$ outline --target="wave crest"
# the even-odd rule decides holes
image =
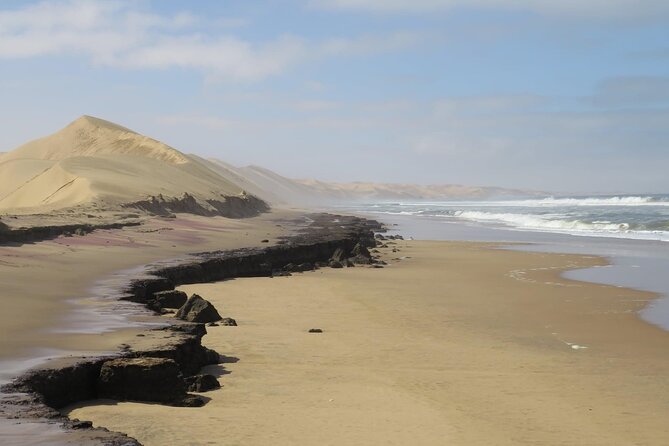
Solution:
[[[555,219],[545,216],[530,214],[494,213],[475,211],[456,211],[454,214],[455,217],[476,221],[485,221],[502,223],[522,228],[542,230],[582,231],[603,232],[625,232],[630,230],[630,225],[626,223],[594,222],[590,223],[579,220],[571,220]]]

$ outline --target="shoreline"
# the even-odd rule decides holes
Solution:
[[[660,327],[669,333],[669,281],[658,278],[658,272],[669,268],[669,243],[656,241],[571,235],[551,232],[537,232],[512,228],[475,224],[447,222],[437,217],[423,217],[387,215],[376,213],[360,213],[367,218],[377,218],[389,225],[398,225],[405,234],[419,235],[418,240],[488,242],[508,244],[520,243],[526,247],[518,249],[528,252],[541,252],[562,254],[591,255],[608,259],[610,264],[605,266],[566,272],[566,277],[587,282],[609,285],[653,293],[658,296],[639,312],[639,316],[644,322]]]
[[[200,414],[133,403],[92,402],[67,408],[69,414],[133,434],[148,446],[171,440],[202,444],[201,432],[248,444],[292,444],[336,439],[351,445],[385,440],[390,444],[434,444],[448,438],[455,444],[533,444],[537,442],[602,445],[638,443],[660,445],[668,433],[659,409],[669,402],[669,390],[661,379],[669,370],[669,362],[660,355],[669,345],[665,332],[631,316],[630,311],[654,296],[648,293],[581,282],[559,277],[564,269],[605,263],[602,258],[497,250],[499,243],[478,243],[406,241],[398,243],[399,254],[388,252],[381,258],[392,263],[380,271],[358,268],[348,271],[327,270],[269,281],[253,278],[181,287],[185,291],[201,293],[239,318],[240,326],[215,328],[204,344],[223,349],[240,360],[226,366],[222,389],[207,394],[212,400]],[[184,428],[172,433],[163,422],[171,416],[181,417]],[[510,271],[524,269],[531,282],[508,275]],[[306,334],[309,327],[324,328],[324,334]],[[406,257],[398,263],[391,258]]]
[[[176,260],[180,264],[170,266],[170,263],[174,263],[176,259],[151,263],[154,270],[161,270],[159,269],[170,270],[171,267],[173,272],[167,274],[170,278],[172,280],[176,279],[176,282],[189,278],[193,278],[194,269],[189,267],[184,269],[183,265],[184,261],[187,264],[199,258],[201,260],[206,259],[205,261],[219,260],[222,254],[224,259],[232,254],[233,259],[237,254],[242,255],[249,255],[253,256],[257,250],[251,249],[242,249],[237,251],[231,250],[221,251],[212,255],[211,253],[202,253],[191,256],[187,259],[183,257]],[[150,296],[151,292],[146,293],[147,287],[143,285],[131,290],[131,292],[127,299],[146,303],[146,296]],[[547,254],[556,258],[561,257],[576,257],[594,262],[597,264],[594,266],[603,266],[606,260],[604,257],[598,256],[590,256],[578,255],[572,256],[564,254],[554,254]],[[91,442],[95,444],[100,441],[99,435],[102,435],[109,440],[109,435],[116,435],[116,433],[107,434],[102,431],[88,429],[84,429],[83,431],[76,430],[77,434],[99,436],[92,439],[87,439],[85,443]],[[487,243],[480,243],[472,242],[471,245],[478,245],[480,246],[487,245],[489,250],[496,250],[503,251],[507,250],[510,244],[505,242]],[[562,275],[574,270],[573,267],[578,268],[582,267],[578,264],[573,265],[564,265],[560,267],[560,271],[556,277],[558,281],[568,282],[572,280],[567,277],[563,277]],[[217,279],[217,277],[210,276],[201,272],[196,273],[197,278],[190,281],[187,280],[183,283],[195,283],[210,282]],[[266,267],[259,270],[255,269],[247,274],[249,276],[266,276],[272,274],[272,268],[267,269]],[[574,350],[587,347],[587,345],[582,345],[577,342],[570,342],[573,340],[559,340],[565,345]],[[66,421],[66,426],[74,426],[78,422]],[[119,441],[128,442],[129,440],[127,437],[121,436]],[[223,275],[218,277],[219,280],[229,278],[230,276]],[[287,280],[294,280],[289,278],[279,278],[280,281]],[[594,283],[587,283],[588,286],[598,286]],[[551,274],[555,271],[547,271],[546,274]],[[417,241],[414,243],[425,243],[425,241]],[[233,367],[235,366],[224,364],[226,367]],[[332,247],[328,247],[328,252],[331,251]],[[207,338],[205,338],[205,345],[208,343]],[[394,265],[390,266],[389,270],[392,270]],[[648,295],[648,293],[639,292],[645,295]],[[261,248],[260,251],[267,249],[268,248]],[[299,235],[295,235],[296,238],[299,239]],[[252,262],[257,265],[258,261]],[[141,356],[141,352],[134,352],[137,353]],[[457,244],[459,242],[449,242]],[[520,251],[523,252],[528,253],[528,251]],[[260,280],[258,279],[249,279],[252,280]],[[641,321],[645,324],[648,322]],[[281,247],[280,243],[277,247]],[[514,279],[518,280],[518,276]],[[247,279],[239,279],[243,281]],[[202,339],[201,335],[198,339]],[[24,400],[21,404],[25,404]],[[126,403],[118,403],[123,405]],[[128,403],[132,405],[136,403]],[[530,273],[535,275],[535,272]],[[75,414],[78,409],[75,409]],[[200,410],[198,409],[190,409],[193,410]],[[539,272],[541,276],[543,273]],[[192,285],[196,287],[198,285]],[[76,408],[79,405],[75,405]]]
[[[355,217],[334,216],[325,214],[308,214],[309,224],[295,234],[281,238],[277,245],[261,248],[249,248],[192,254],[186,259],[155,263],[146,267],[142,278],[131,279],[121,299],[141,304],[154,312],[160,310],[149,302],[155,292],[174,289],[175,285],[210,281],[242,276],[268,276],[283,268],[288,263],[297,263],[326,261],[337,248],[350,252],[356,243],[374,242],[372,230],[381,230],[379,223]],[[197,373],[204,365],[218,362],[213,352],[201,346],[201,339],[206,333],[205,325],[163,321],[167,327],[145,331],[138,336],[151,336],[154,340],[150,347],[146,346],[148,337],[140,343],[143,347],[125,344],[124,353],[88,359],[82,358],[54,360],[48,368],[35,370],[25,373],[3,388],[5,395],[0,411],[12,417],[27,417],[62,422],[66,430],[78,428],[77,422],[60,419],[53,410],[76,402],[95,398],[96,381],[99,370],[105,362],[114,357],[168,357],[176,361],[182,372],[188,376]],[[152,334],[164,330],[172,333],[166,336]],[[16,392],[27,394],[33,397],[8,395]],[[115,432],[107,440],[115,444]],[[130,441],[122,436],[120,441]],[[96,435],[108,435],[96,431]],[[169,339],[176,336],[177,340]]]

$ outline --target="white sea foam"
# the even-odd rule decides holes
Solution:
[[[477,221],[488,221],[509,224],[513,226],[534,229],[581,231],[593,231],[622,232],[630,230],[627,223],[616,224],[612,223],[597,222],[589,223],[578,220],[567,220],[557,219],[552,215],[523,214],[505,213],[492,213],[477,211],[455,211],[454,216],[465,219]]]
[[[620,206],[656,206],[669,207],[669,198],[656,198],[648,196],[616,196],[612,197],[561,198],[550,197],[535,199],[503,200],[457,201],[431,201],[415,202],[393,203],[386,203],[385,206],[414,207],[561,207],[571,207],[575,206],[579,207]]]
[[[559,232],[580,235],[594,235],[653,240],[669,241],[669,231],[632,231],[628,223],[613,223],[600,221],[591,223],[573,219],[569,220],[557,218],[554,214],[541,215],[535,214],[493,213],[478,211],[457,211],[453,213],[453,217],[476,222],[501,224],[515,228],[538,231]]]
[[[669,201],[658,200],[648,196],[617,196],[602,198],[597,197],[581,198],[557,198],[551,197],[535,200],[523,200],[508,202],[503,202],[508,205],[514,203],[520,206],[587,206],[669,206]]]

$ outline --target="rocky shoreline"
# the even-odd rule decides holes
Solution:
[[[0,221],[0,244],[16,243],[20,244],[36,242],[52,239],[62,236],[83,236],[96,230],[108,230],[121,229],[125,227],[141,226],[141,221],[131,221],[114,223],[98,224],[78,224],[37,226],[17,228],[11,228]]]
[[[92,429],[90,423],[67,419],[57,410],[73,403],[104,397],[115,397],[122,400],[152,401],[175,405],[198,406],[206,403],[206,399],[186,393],[190,381],[192,390],[200,388],[200,369],[205,365],[223,363],[230,359],[202,346],[201,341],[206,332],[205,324],[183,322],[176,319],[169,319],[169,326],[148,330],[139,335],[136,345],[126,345],[118,355],[92,358],[69,358],[51,361],[48,366],[26,372],[1,389],[4,393],[0,402],[0,416],[16,419],[27,419],[61,424],[66,431],[76,430],[84,434],[86,443],[113,445],[138,445],[137,441],[122,434],[100,429]],[[380,223],[356,217],[325,214],[309,215],[309,224],[295,234],[281,239],[277,245],[264,247],[199,253],[193,255],[186,261],[168,266],[159,266],[147,271],[148,277],[131,281],[121,299],[137,302],[158,313],[165,311],[156,294],[173,290],[179,285],[217,281],[239,277],[270,277],[314,269],[341,260],[350,264],[374,262],[366,248],[377,246],[373,231],[385,231]],[[131,377],[130,387],[127,380],[114,384],[118,379],[115,369]]]

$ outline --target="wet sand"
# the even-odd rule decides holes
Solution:
[[[289,211],[277,211],[258,217],[244,220],[180,215],[175,219],[154,218],[141,226],[123,228],[119,230],[99,230],[85,236],[64,237],[36,243],[0,246],[0,282],[3,310],[0,314],[0,381],[5,381],[18,373],[20,369],[39,362],[45,357],[69,354],[76,355],[117,350],[119,345],[136,334],[137,329],[122,329],[104,333],[105,328],[114,328],[109,319],[99,318],[97,326],[89,320],[92,316],[88,311],[97,311],[100,302],[90,298],[95,294],[94,286],[114,272],[199,251],[236,248],[250,246],[260,246],[262,239],[274,239],[288,230],[277,226],[285,218],[296,218],[299,214]],[[118,309],[110,308],[110,316]],[[75,319],[82,312],[81,322]]]
[[[220,376],[222,389],[203,394],[212,399],[204,408],[178,408],[136,403],[92,402],[72,408],[69,415],[131,435],[147,445],[178,444],[267,444],[570,445],[665,445],[669,434],[666,416],[669,412],[669,334],[640,320],[636,314],[654,295],[622,288],[576,282],[559,278],[564,269],[604,264],[602,258],[497,250],[488,244],[456,242],[409,242],[399,242],[400,252],[383,254],[393,264],[383,269],[320,270],[291,277],[246,279],[181,287],[211,300],[224,316],[237,318],[238,327],[211,327],[203,343],[234,360],[206,370]],[[323,328],[323,334],[307,334],[308,328]],[[399,262],[390,260],[399,256],[409,256]]]

